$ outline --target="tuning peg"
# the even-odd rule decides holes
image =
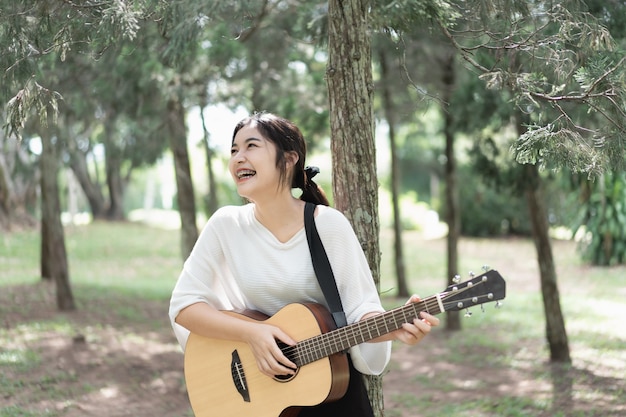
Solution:
[[[466,309],[466,313],[465,311],[464,317],[468,318],[472,316],[472,312],[468,309]]]
[[[454,276],[452,280],[453,283],[458,284],[461,280],[461,276],[457,274],[455,275]]]
[[[495,308],[499,309],[500,307],[501,309],[502,305],[501,301],[497,300],[499,301],[496,301]]]
[[[490,270],[491,269],[489,265],[484,265],[481,267],[482,271],[486,272]]]
[[[469,274],[470,278],[474,278],[475,277],[475,273],[473,271],[469,271]]]

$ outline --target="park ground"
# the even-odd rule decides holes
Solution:
[[[532,243],[525,240],[463,240],[460,249],[461,256],[472,262],[483,257],[507,278],[507,297],[501,310],[487,304],[484,314],[478,307],[470,318],[463,318],[463,330],[451,333],[438,328],[419,346],[394,345],[392,362],[384,379],[386,417],[421,417],[444,416],[473,417],[519,416],[558,417],[614,417],[626,415],[626,332],[623,322],[626,312],[626,284],[623,267],[601,269],[563,260],[576,259],[573,242],[554,242],[559,271],[573,362],[570,368],[549,363],[543,328],[538,278]],[[53,284],[40,282],[0,286],[0,417],[56,416],[61,417],[192,417],[184,383],[183,356],[172,334],[167,317],[167,300],[157,295],[121,292],[85,285],[76,285],[77,311],[57,312]],[[434,261],[444,253],[445,241],[408,237],[409,245],[414,252]],[[424,282],[425,291],[438,286],[442,278],[423,276],[414,280],[413,288]],[[404,301],[385,296],[383,301],[391,307]],[[611,279],[612,283],[602,284],[598,279]],[[393,284],[383,281],[381,290]]]

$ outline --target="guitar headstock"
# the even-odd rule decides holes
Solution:
[[[454,283],[448,287],[440,295],[445,311],[454,311],[461,310],[491,302],[496,302],[499,307],[499,300],[505,299],[506,291],[506,284],[502,276],[495,270],[488,270],[482,274],[471,278],[463,282]]]

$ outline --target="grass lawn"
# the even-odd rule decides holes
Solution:
[[[72,287],[78,311],[61,313],[56,310],[54,286],[39,280],[39,237],[37,232],[20,232],[0,235],[0,417],[56,416],[71,417],[86,416],[191,417],[182,374],[182,355],[171,333],[167,316],[168,298],[182,264],[178,231],[157,229],[133,223],[98,223],[65,229]],[[507,297],[501,310],[485,304],[485,311],[474,307],[471,318],[462,318],[463,330],[450,334],[439,327],[419,346],[394,345],[392,364],[384,378],[386,417],[607,416],[626,416],[626,328],[622,321],[626,314],[626,267],[597,268],[581,264],[573,242],[554,241],[553,249],[558,271],[561,297],[573,362],[572,367],[551,366],[545,339],[545,326],[535,250],[530,239],[463,239],[460,245],[461,277],[486,265],[498,270],[507,280]],[[406,270],[411,290],[425,297],[445,289],[445,240],[424,240],[415,232],[404,233]],[[381,288],[385,305],[390,308],[405,302],[395,298],[390,233],[384,230],[381,236],[382,266]]]

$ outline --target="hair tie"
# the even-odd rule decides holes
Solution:
[[[305,170],[305,174],[307,181],[307,182],[312,180],[320,171],[320,170],[318,167],[314,166],[306,166],[304,172]]]

